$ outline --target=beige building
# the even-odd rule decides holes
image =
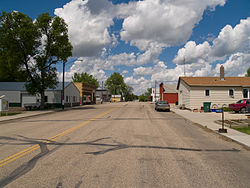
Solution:
[[[78,82],[74,82],[75,86],[76,86],[80,93],[80,99],[81,97],[80,104],[95,104],[96,102],[96,86],[87,84],[86,83]]]
[[[189,109],[200,109],[203,105],[204,102],[211,102],[211,108],[219,108],[223,106],[228,106],[228,104],[236,102],[241,99],[250,99],[250,77],[224,77],[224,69],[219,77],[179,77],[178,85],[177,85],[179,105]]]

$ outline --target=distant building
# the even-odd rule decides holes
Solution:
[[[159,88],[152,88],[151,99],[152,97],[152,102],[155,102],[160,100],[160,95]]]
[[[161,83],[160,86],[160,101],[167,101],[171,104],[177,104],[178,102],[178,92],[176,88],[176,85],[170,84],[172,85],[168,84],[165,84]]]
[[[96,103],[106,102],[110,102],[111,98],[111,94],[109,90],[98,88],[96,91]]]
[[[26,90],[25,86],[25,82],[0,82],[0,96],[5,94],[5,99],[8,100],[10,108],[11,107],[22,107],[25,105],[23,104],[32,103],[36,103],[41,101],[41,98],[39,94],[35,95],[30,95]],[[58,84],[55,89],[46,89],[45,92],[45,103],[49,106],[53,106],[60,107],[62,103],[62,83],[58,83]],[[65,106],[75,106],[80,104],[80,93],[76,87],[73,82],[66,82],[65,85]]]
[[[96,87],[95,85],[91,85],[84,83],[78,82],[73,83],[75,84],[78,89],[80,93],[81,100],[80,101],[81,104],[95,104],[96,102]]]
[[[121,95],[111,95],[111,97],[110,101],[113,102],[120,102],[121,100]]]

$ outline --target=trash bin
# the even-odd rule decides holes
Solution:
[[[211,102],[205,102],[203,103],[204,107],[204,112],[210,112],[210,110]]]

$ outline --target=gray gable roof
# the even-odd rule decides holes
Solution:
[[[176,85],[164,84],[163,86],[165,90],[164,93],[178,93],[178,91],[176,89]]]
[[[25,84],[25,82],[0,82],[0,91],[26,91]],[[62,82],[59,82],[56,87],[55,89],[46,89],[47,91],[56,90],[62,90]],[[64,88],[65,87],[66,87],[72,82],[65,82]]]

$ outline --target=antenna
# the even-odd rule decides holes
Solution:
[[[184,76],[186,76],[185,69],[185,56],[184,59]]]

